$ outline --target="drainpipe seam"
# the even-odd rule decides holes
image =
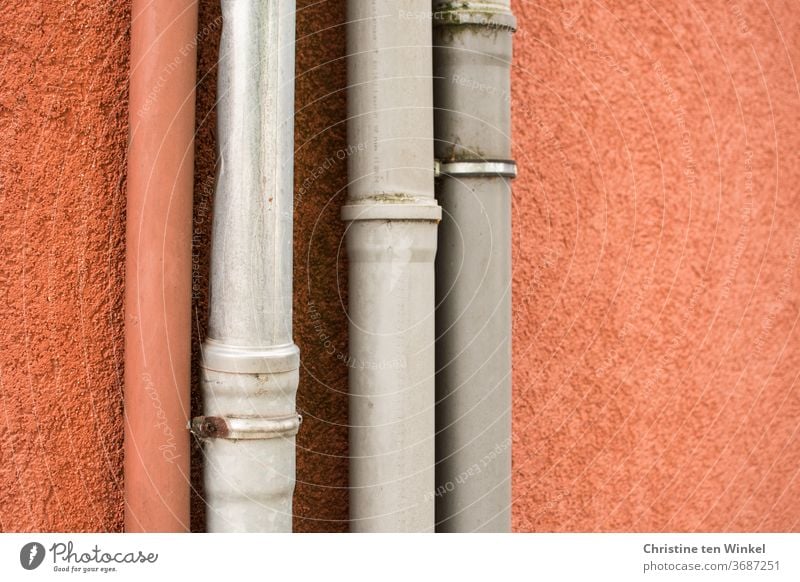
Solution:
[[[431,221],[437,222],[441,220],[442,210],[434,198],[422,197],[411,197],[400,195],[384,195],[378,198],[370,197],[351,200],[341,208],[341,219],[345,222],[365,220]]]
[[[300,366],[300,357],[299,348],[294,344],[258,347],[242,346],[234,346],[218,342],[210,338],[205,339],[202,350],[203,360],[200,365],[201,369],[234,374],[268,374],[298,370]]]

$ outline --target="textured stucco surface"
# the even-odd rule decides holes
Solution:
[[[800,15],[790,2],[633,3],[548,0],[513,4],[519,19],[512,95],[515,153],[520,169],[513,200],[514,296],[513,526],[519,531],[616,530],[800,530],[800,405],[798,335],[800,264],[799,86],[794,65],[800,56]],[[13,1],[0,7],[0,219],[2,226],[0,270],[0,529],[120,530],[121,526],[121,308],[124,152],[126,130],[127,4],[77,1],[51,5]],[[304,359],[298,403],[305,420],[298,437],[297,531],[340,531],[347,528],[346,276],[338,214],[346,184],[345,142],[344,1],[298,1],[296,172],[295,334]],[[195,357],[206,319],[206,281],[213,191],[215,62],[220,20],[217,0],[202,0],[200,9],[193,291]],[[202,492],[195,449],[193,529],[203,529]]]
[[[513,95],[515,154],[522,168],[514,193],[514,424],[513,457],[514,527],[518,530],[800,530],[800,405],[798,333],[800,266],[798,83],[795,70],[800,54],[800,15],[790,2],[568,2],[516,2],[521,25],[517,38]]]
[[[128,6],[124,1],[54,2],[6,1],[0,9],[0,337],[0,531],[48,530],[85,531],[120,530],[122,523],[122,285],[124,273],[124,177],[127,128]]]

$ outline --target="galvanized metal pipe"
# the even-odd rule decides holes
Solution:
[[[347,225],[347,250],[349,262],[350,374],[350,502],[351,532],[426,532],[434,529],[434,265],[437,225],[442,213],[434,198],[430,3],[426,0],[349,0],[347,13],[348,91],[349,190],[347,203],[341,214]]]
[[[442,167],[436,194],[445,214],[439,232],[439,251],[436,263],[437,310],[436,505],[437,532],[510,531],[511,481],[511,265],[510,182],[517,170],[511,158],[510,119],[510,71],[512,55],[512,35],[516,25],[508,0],[488,2],[445,2],[434,0],[434,35],[435,153]]]
[[[208,507],[207,528],[209,532],[291,532],[292,523],[292,498],[295,481],[295,436],[300,420],[295,411],[295,397],[298,384],[299,352],[292,339],[293,136],[295,0],[222,0],[223,29],[220,47],[217,114],[219,158],[215,202],[210,277],[210,310],[208,336],[203,346],[202,389],[205,416],[193,420],[193,431],[205,441],[205,490]]]

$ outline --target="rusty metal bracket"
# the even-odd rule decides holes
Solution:
[[[290,437],[296,435],[303,418],[299,415],[293,415],[288,417],[276,418],[250,417],[233,417],[201,416],[193,418],[189,428],[194,435],[202,439],[219,438],[233,440],[260,440],[273,438]]]

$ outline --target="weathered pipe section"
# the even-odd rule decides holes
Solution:
[[[349,332],[352,366],[349,376],[351,532],[425,532],[434,530],[434,265],[437,225],[442,213],[434,198],[431,39],[430,1],[426,0],[349,0],[347,7],[348,141],[350,145],[348,202],[342,209],[342,219],[347,222],[346,246],[349,263]]]
[[[516,174],[516,165],[511,161],[510,84],[512,37],[516,24],[509,2],[434,2],[434,43],[435,154],[441,165],[436,194],[443,211],[436,265],[437,325],[436,424],[436,530],[443,532],[510,532],[511,480],[511,180]]]
[[[208,532],[290,532],[292,528],[292,498],[295,482],[295,436],[301,423],[294,407],[299,375],[299,351],[292,339],[293,137],[295,9],[294,0],[222,0],[223,26],[219,59],[217,120],[219,157],[212,240],[208,336],[203,345],[201,384],[205,416],[193,419],[193,432],[205,441],[204,473]]]
[[[132,7],[130,90],[130,142],[128,155],[125,314],[125,435],[124,440],[125,530],[131,532],[181,532],[189,529],[189,435],[187,429],[190,406],[190,334],[192,200],[193,182],[197,9],[197,0],[133,0]]]

